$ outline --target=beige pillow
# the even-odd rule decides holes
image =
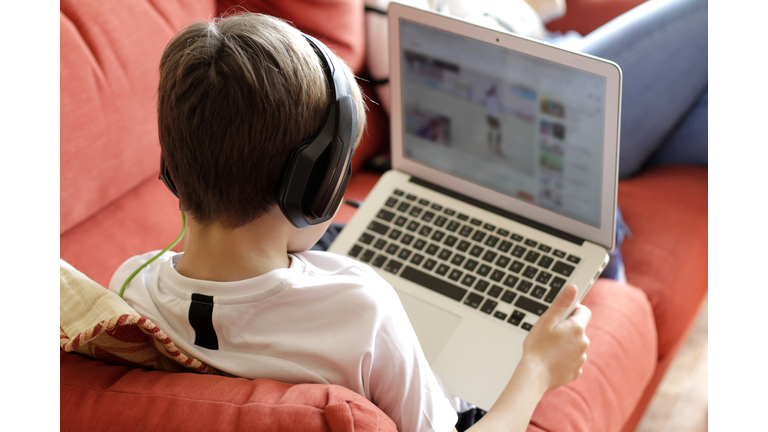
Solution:
[[[193,371],[203,373],[217,373],[214,369],[204,363],[181,352],[164,332],[153,323],[140,315],[123,301],[117,294],[102,287],[64,261],[60,259],[60,347],[66,352],[76,352],[110,363],[175,372],[184,371]]]

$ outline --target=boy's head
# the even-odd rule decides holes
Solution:
[[[179,195],[181,208],[198,223],[204,225],[215,223],[227,228],[237,228],[259,217],[277,204],[278,185],[289,154],[301,143],[314,135],[323,124],[330,101],[329,88],[317,54],[299,31],[279,19],[256,14],[237,14],[210,23],[196,23],[179,32],[167,46],[161,59],[158,101],[158,123],[162,153]],[[361,93],[349,69],[344,66],[358,114],[356,144],[360,139],[365,123],[365,111]]]

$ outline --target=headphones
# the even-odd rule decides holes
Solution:
[[[314,136],[298,145],[290,154],[282,173],[277,193],[277,201],[282,212],[295,227],[302,228],[320,224],[332,218],[341,202],[351,176],[351,163],[357,131],[357,109],[352,96],[351,87],[340,61],[323,43],[311,36],[302,34],[314,49],[321,63],[330,91],[331,102],[326,112],[325,122]],[[164,161],[161,156],[160,178],[174,195],[178,196],[177,190]]]

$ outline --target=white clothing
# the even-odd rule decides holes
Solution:
[[[325,252],[310,251],[291,255],[290,268],[278,269],[252,279],[234,282],[212,282],[186,278],[176,271],[174,265],[182,255],[168,252],[140,272],[125,289],[124,300],[140,314],[152,320],[185,352],[226,373],[251,379],[264,378],[293,383],[308,382],[337,384],[349,388],[370,400],[395,421],[399,431],[451,431],[457,420],[456,413],[443,392],[425,358],[411,325],[393,288],[371,268],[349,258]],[[115,272],[109,288],[118,293],[126,278],[137,268],[153,257],[156,252],[130,258]],[[192,318],[190,309],[202,307],[216,345],[211,349],[195,345],[199,314]]]

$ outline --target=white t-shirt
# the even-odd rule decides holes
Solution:
[[[233,282],[214,282],[191,279],[178,274],[174,266],[182,254],[166,253],[140,272],[124,291],[124,300],[140,314],[152,320],[185,352],[226,373],[251,379],[264,378],[293,383],[309,382],[337,384],[349,388],[370,400],[395,421],[399,431],[450,431],[456,423],[456,413],[443,392],[425,358],[411,325],[393,288],[371,268],[351,259],[331,253],[310,251],[292,255],[290,267],[276,270],[251,279]],[[156,252],[130,258],[114,273],[109,288],[118,293],[125,280],[134,270],[154,256]]]

